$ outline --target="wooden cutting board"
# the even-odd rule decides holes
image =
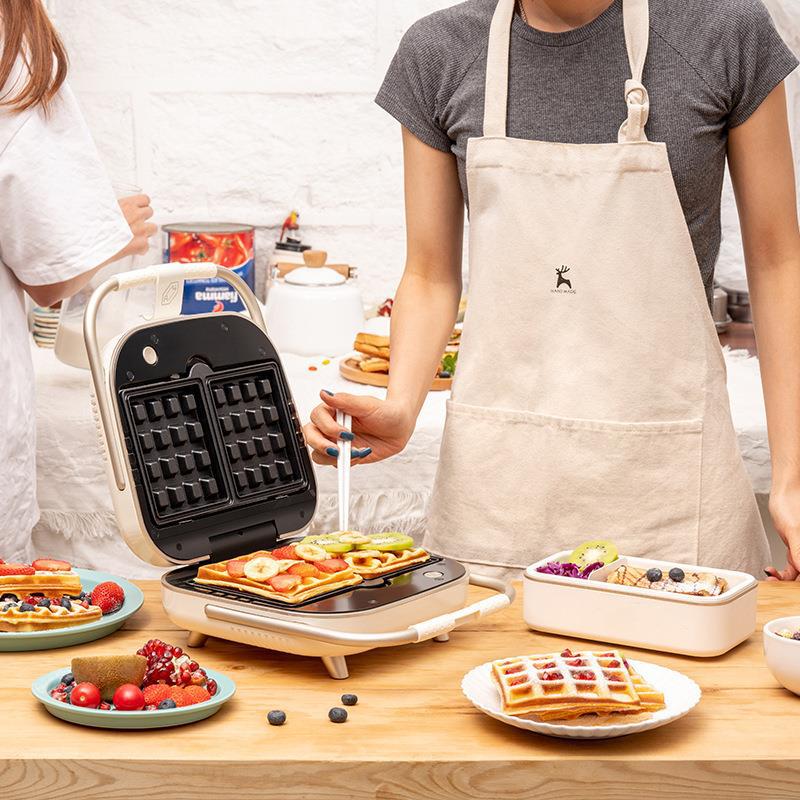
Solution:
[[[361,384],[387,388],[390,376],[386,373],[372,373],[361,370],[358,366],[358,359],[351,357],[343,359],[339,363],[339,370],[341,375],[346,379]],[[433,380],[430,391],[446,391],[452,388],[452,378],[441,378],[437,377]]]

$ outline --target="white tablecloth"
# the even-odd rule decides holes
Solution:
[[[89,373],[59,363],[51,351],[32,347],[37,383],[38,474],[37,489],[42,518],[34,533],[35,553],[65,557],[82,566],[100,568],[135,578],[151,577],[159,572],[135,558],[117,534],[100,446],[90,408]],[[429,393],[410,444],[403,453],[382,463],[354,469],[352,476],[351,527],[373,531],[399,529],[418,536],[424,531],[425,509],[434,477],[448,393]],[[769,492],[770,470],[765,417],[757,359],[748,357],[746,351],[726,352],[733,416],[745,461],[756,493]],[[385,391],[348,383],[339,377],[336,361],[324,366],[322,360],[287,356],[283,361],[300,413],[305,421],[323,389],[383,395]],[[315,531],[336,528],[336,472],[330,468],[318,468],[319,506],[313,525]]]

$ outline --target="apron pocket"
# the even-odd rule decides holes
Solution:
[[[425,543],[431,550],[467,561],[501,566],[524,567],[553,552],[572,549],[589,538],[614,540],[621,553],[697,564],[702,436],[702,420],[647,423],[626,423],[571,419],[468,405],[450,401]]]

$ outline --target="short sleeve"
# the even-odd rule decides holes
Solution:
[[[113,257],[130,242],[132,234],[117,202],[109,179],[70,86],[64,85],[46,112],[41,108],[30,112],[0,153],[0,260],[26,285],[45,285],[66,281],[95,268]]]
[[[774,24],[769,12],[760,0],[750,0],[742,10],[736,28],[736,41],[732,42],[728,62],[728,71],[730,95],[730,111],[727,124],[732,128],[742,124],[752,115],[766,98],[798,65],[798,59],[782,39]]]
[[[438,57],[434,49],[436,43],[429,38],[423,19],[408,30],[402,40],[376,98],[376,103],[396,119],[424,143],[444,152],[450,152],[453,144],[446,132],[438,125],[438,114],[435,101],[437,92],[435,63]]]

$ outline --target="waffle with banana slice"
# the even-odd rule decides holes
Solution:
[[[250,594],[291,604],[301,603],[316,596],[359,584],[362,580],[342,558],[334,558],[322,548],[311,543],[294,544],[268,551],[260,551],[226,561],[201,566],[195,579],[195,583],[235,589]]]
[[[308,537],[307,540],[321,546],[330,552],[338,554],[352,569],[355,573],[366,579],[379,577],[429,560],[430,554],[425,550],[415,545],[413,539],[405,534],[393,532],[374,534],[364,534],[352,531],[345,531],[320,536]]]

